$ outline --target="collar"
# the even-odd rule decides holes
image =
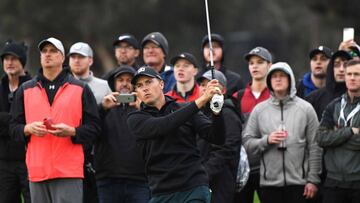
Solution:
[[[86,83],[88,83],[92,81],[94,77],[93,74],[93,72],[91,71],[89,71],[89,75],[90,76],[86,77],[79,78],[79,80],[84,81]]]

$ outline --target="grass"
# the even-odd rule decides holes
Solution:
[[[254,199],[254,203],[260,203],[257,193],[255,191]]]

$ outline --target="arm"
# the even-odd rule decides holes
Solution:
[[[215,93],[220,93],[219,84],[217,80],[211,80],[207,85],[205,93],[194,101],[184,107],[177,110],[164,116],[158,117],[154,117],[148,113],[142,111],[138,111],[130,114],[127,121],[131,131],[136,135],[138,139],[149,139],[154,138],[160,136],[165,136],[183,124],[187,121],[191,119],[194,114],[198,112],[200,108],[204,106],[212,97]],[[213,123],[217,123],[216,121]]]
[[[196,105],[194,101],[184,107],[179,109],[174,112],[162,117],[154,117],[148,113],[142,111],[138,111],[130,113],[127,121],[130,129],[136,135],[138,139],[146,139],[157,138],[155,137],[170,135],[174,130],[187,121],[190,120],[193,115],[199,111],[199,109]]]
[[[353,135],[351,137],[347,142],[342,145],[342,147],[344,147],[346,149],[355,151],[359,151],[360,149],[360,139],[359,128],[352,128]]]
[[[9,125],[11,116],[10,113],[6,112],[0,112],[0,138],[5,138],[9,136]]]
[[[87,144],[92,143],[95,138],[99,135],[101,130],[100,127],[100,121],[99,117],[98,110],[95,98],[92,93],[90,89],[86,84],[82,95],[82,122],[80,126],[76,128],[75,129],[75,135],[71,138],[73,142],[73,143],[80,144]]]
[[[333,115],[335,106],[335,102],[331,102],[326,108],[323,113],[322,119],[319,127],[316,134],[316,141],[318,142],[319,146],[326,148],[327,147],[336,147],[343,144],[348,141],[351,137],[353,133],[351,127],[347,127],[337,128],[336,125],[335,121],[333,119]]]
[[[241,144],[241,130],[242,132],[241,122],[238,116],[228,108],[224,108],[222,111],[226,120],[225,138],[225,143],[221,146],[215,151],[210,153],[209,159],[207,161],[204,165],[208,173],[210,178],[222,171],[224,167],[227,167],[228,163],[231,163],[231,161],[235,161],[238,157],[239,151],[239,147]]]
[[[26,142],[25,136],[24,129],[26,121],[25,122],[24,102],[24,98],[23,89],[21,85],[15,95],[15,97],[11,106],[10,115],[11,113],[10,128],[10,136],[11,136],[13,140]]]
[[[245,148],[247,152],[256,155],[260,154],[264,151],[270,147],[268,140],[269,135],[261,135],[258,123],[258,116],[257,105],[251,113],[246,125],[245,130],[243,134],[243,143]]]
[[[322,162],[322,148],[319,147],[315,140],[316,132],[317,129],[319,125],[315,110],[311,107],[312,108],[308,108],[307,115],[306,137],[307,146],[309,154],[309,170],[307,178],[307,182],[310,183],[316,184],[320,183],[320,179],[319,175],[321,174]]]

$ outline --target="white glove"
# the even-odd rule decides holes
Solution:
[[[220,113],[221,110],[223,106],[224,102],[224,96],[219,94],[214,94],[210,102],[210,107],[212,111],[216,114]]]

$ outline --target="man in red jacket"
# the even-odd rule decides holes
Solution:
[[[89,87],[82,82],[77,80],[71,75],[69,70],[62,67],[65,57],[65,52],[62,43],[57,39],[51,37],[40,42],[38,46],[41,54],[41,67],[37,77],[23,84],[16,93],[11,110],[12,119],[10,128],[13,139],[18,140],[27,141],[26,164],[28,169],[30,184],[30,193],[32,202],[45,202],[54,203],[69,202],[77,203],[82,202],[83,192],[82,180],[84,176],[83,168],[84,162],[84,157],[82,144],[90,143],[100,131],[98,111],[95,99]]]

